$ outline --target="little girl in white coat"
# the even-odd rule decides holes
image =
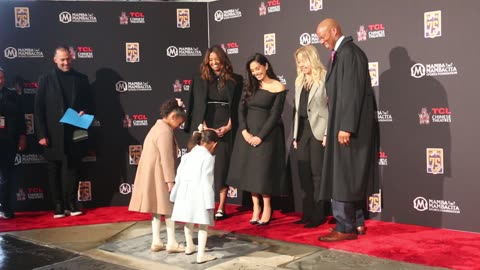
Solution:
[[[218,141],[218,136],[214,130],[205,130],[194,133],[191,140],[195,145],[190,152],[184,155],[177,170],[177,174],[175,180],[175,185],[170,195],[170,199],[174,204],[171,220],[185,222],[184,230],[187,245],[185,249],[185,254],[189,255],[198,250],[196,263],[203,263],[216,259],[216,256],[205,254],[205,250],[208,234],[208,226],[214,225],[214,220],[213,213],[215,206],[215,198],[213,185],[214,181],[213,173],[214,169],[215,158],[213,154]],[[198,224],[199,229],[198,234],[198,247],[193,244],[193,230],[194,224]]]

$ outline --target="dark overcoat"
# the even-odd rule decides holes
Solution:
[[[38,139],[47,138],[49,141],[49,145],[43,148],[46,160],[61,160],[66,155],[72,158],[79,158],[85,155],[87,150],[86,141],[77,142],[73,142],[72,137],[75,129],[72,125],[64,124],[59,122],[67,108],[71,108],[78,112],[83,111],[86,113],[91,113],[92,103],[92,96],[90,90],[90,85],[87,76],[72,69],[75,78],[72,91],[72,104],[65,104],[62,91],[56,71],[52,70],[39,78],[38,85],[38,90],[35,99],[35,126]]]
[[[329,112],[327,142],[326,144],[322,182],[319,186],[318,199],[326,200],[331,199],[348,202],[365,200],[368,195],[378,192],[378,124],[376,117],[376,102],[369,73],[368,60],[365,54],[353,41],[351,37],[345,37],[338,49],[326,77],[326,85]],[[349,146],[344,146],[338,143],[338,131],[346,131],[351,133]]]

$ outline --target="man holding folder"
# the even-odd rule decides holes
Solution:
[[[55,55],[53,59],[56,65],[54,69],[39,78],[37,94],[35,100],[35,114],[37,134],[39,140],[39,144],[43,146],[45,157],[48,162],[48,177],[55,208],[54,218],[61,218],[67,215],[76,216],[82,214],[77,205],[77,194],[79,178],[79,169],[82,157],[86,155],[86,140],[74,140],[74,133],[78,133],[79,128],[72,125],[61,123],[60,120],[69,108],[75,110],[81,116],[90,111],[92,106],[90,88],[88,77],[72,68],[72,59],[68,47],[61,46],[56,48]]]

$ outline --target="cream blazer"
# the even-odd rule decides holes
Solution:
[[[311,91],[308,98],[307,111],[309,121],[314,136],[317,140],[321,141],[323,140],[323,136],[327,134],[328,115],[327,98],[326,90],[324,81],[319,82],[314,82],[310,91]],[[299,105],[302,88],[301,84],[300,86],[296,85],[295,90],[295,104],[294,127],[293,137],[296,141],[298,133],[298,126],[299,118],[298,111]]]

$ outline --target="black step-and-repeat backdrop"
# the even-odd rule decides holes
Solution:
[[[23,79],[21,86],[25,88],[23,97],[25,114],[28,126],[29,145],[27,151],[17,154],[16,160],[14,186],[16,196],[14,206],[17,211],[52,209],[44,157],[34,135],[33,104],[39,75],[52,69],[54,65],[52,58],[56,46],[64,44],[70,47],[76,69],[88,75],[91,82],[95,101],[95,119],[89,131],[90,139],[89,156],[84,159],[85,174],[80,185],[79,197],[85,207],[113,205],[127,205],[130,199],[138,159],[141,153],[144,137],[159,117],[159,106],[169,98],[187,99],[192,74],[198,71],[202,56],[208,45],[207,3],[157,3],[87,2],[34,2],[12,1],[0,3],[0,24],[2,28],[0,35],[0,66],[5,69],[9,85],[13,86],[16,77]],[[186,151],[187,136],[180,129],[177,133],[181,149],[179,155]]]
[[[478,152],[475,103],[480,97],[480,93],[474,90],[477,59],[474,46],[479,40],[476,34],[480,4],[473,0],[466,0],[459,3],[449,1],[307,0],[223,0],[212,3],[144,3],[28,2],[0,3],[0,21],[2,28],[0,43],[0,65],[6,69],[10,82],[18,75],[27,81],[23,82],[27,124],[33,125],[31,108],[38,75],[52,67],[53,48],[62,42],[72,47],[77,69],[88,74],[93,84],[97,110],[94,125],[90,130],[92,138],[91,154],[84,162],[88,174],[82,183],[80,198],[85,206],[124,205],[128,203],[137,162],[144,136],[156,120],[160,103],[170,97],[186,99],[192,73],[196,72],[209,39],[211,44],[221,44],[229,55],[237,73],[245,75],[245,61],[252,53],[261,52],[268,55],[281,81],[294,90],[295,71],[294,52],[300,45],[313,44],[318,47],[324,64],[328,62],[329,52],[319,44],[315,31],[317,25],[323,18],[334,17],[341,23],[345,35],[351,35],[368,55],[372,80],[379,105],[378,118],[381,128],[381,150],[379,158],[382,180],[382,192],[369,201],[370,210],[381,220],[480,232],[480,220],[478,213],[480,183],[477,179],[475,157]],[[45,209],[50,207],[44,160],[31,133],[28,152],[17,154],[16,205],[18,210]],[[291,159],[293,205],[297,211],[301,209],[300,190],[296,173],[295,154],[287,144]],[[284,113],[287,141],[291,141],[293,94],[290,90]],[[229,203],[241,203],[241,193],[230,189]],[[180,131],[178,134],[183,150],[187,136]]]
[[[318,22],[331,16],[339,21],[345,35],[351,35],[368,56],[371,76],[379,105],[378,118],[381,128],[381,151],[378,156],[382,177],[382,192],[370,200],[370,211],[377,212],[376,217],[382,220],[480,232],[480,218],[478,214],[480,184],[475,159],[480,147],[476,139],[479,129],[473,124],[477,122],[476,103],[480,98],[480,92],[475,89],[478,80],[475,74],[478,58],[473,45],[479,41],[476,29],[480,12],[480,2],[472,0],[458,2],[446,1],[393,1],[364,0],[360,1],[338,0],[255,0],[245,1],[223,0],[210,4],[210,42],[223,44],[232,60],[235,70],[245,75],[245,61],[252,53],[259,52],[267,55],[280,78],[289,89],[293,89],[296,72],[293,54],[298,47],[307,44],[315,44],[321,55],[322,61],[326,66],[330,54],[319,42],[315,33]],[[284,119],[287,124],[287,142],[291,141],[291,123],[294,93],[290,91],[284,113]],[[294,173],[293,182],[294,193],[299,194],[298,179]],[[300,210],[300,196],[295,195],[295,209]]]

